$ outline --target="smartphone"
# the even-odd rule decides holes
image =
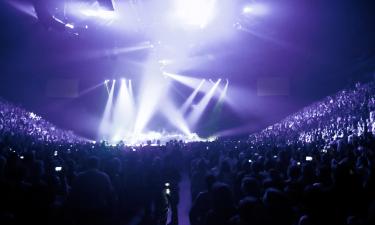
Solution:
[[[276,159],[277,157],[277,155],[275,155],[272,157]]]
[[[57,156],[58,154],[58,152],[56,151],[54,151],[54,156]]]
[[[327,153],[327,150],[325,149],[322,150],[323,153]]]
[[[297,162],[297,165],[300,166],[301,164],[301,162]]]
[[[59,172],[63,169],[62,168],[61,166],[57,166],[56,168],[55,166],[55,171],[58,172]]]
[[[169,187],[170,185],[171,184],[167,182],[166,184],[165,182],[165,187]]]
[[[306,156],[305,160],[308,161],[312,161],[314,159],[310,156]]]
[[[24,155],[23,157],[21,154],[20,159],[24,159]]]
[[[252,163],[252,160],[250,159],[247,161],[250,163]]]

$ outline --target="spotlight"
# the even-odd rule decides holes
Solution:
[[[65,25],[67,28],[74,29],[74,25],[69,23],[66,23]]]
[[[245,15],[246,14],[253,12],[254,9],[250,6],[245,6],[242,11]]]
[[[106,84],[110,81],[108,79],[103,82]]]
[[[269,5],[268,5],[264,3],[253,3],[251,4],[245,5],[242,9],[242,14],[246,16],[249,15],[253,15],[260,16],[268,14],[270,10]]]

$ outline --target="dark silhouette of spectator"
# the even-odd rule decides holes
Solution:
[[[189,216],[191,225],[203,225],[205,221],[205,217],[206,215],[213,206],[213,195],[212,190],[213,186],[216,181],[216,177],[214,175],[210,174],[206,176],[205,180],[206,184],[206,191],[203,191],[198,194],[193,203]]]
[[[264,224],[264,208],[262,204],[259,200],[259,199],[252,197],[245,197],[244,199],[240,200],[238,210],[238,215],[237,215],[233,217],[232,218],[230,222],[231,225],[259,225]]]
[[[241,189],[244,197],[252,197],[257,199],[260,198],[261,191],[259,182],[254,178],[249,176],[243,178],[241,186]]]
[[[227,184],[222,183],[218,183],[213,186],[212,193],[212,201],[213,203],[212,208],[207,214],[205,225],[226,225],[230,224],[230,219],[235,215],[236,211],[236,209],[233,201],[232,194],[230,189]]]
[[[289,199],[288,198],[286,194],[281,191],[277,189],[272,188],[268,188],[270,189],[267,189],[263,197],[263,203],[265,206],[266,214],[267,216],[265,224],[280,224],[284,225],[291,224],[293,221],[293,214]]]
[[[115,200],[112,184],[108,175],[103,172],[99,171],[99,158],[92,156],[87,161],[87,170],[77,175],[76,179],[73,182],[71,192],[69,196],[70,205],[76,223],[81,224],[109,224]]]

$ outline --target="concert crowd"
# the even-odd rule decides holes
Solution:
[[[375,224],[375,88],[374,81],[341,91],[309,106],[262,131],[250,135],[248,139],[219,139],[213,142],[203,142],[185,143],[181,141],[172,141],[163,146],[146,145],[140,146],[111,145],[105,142],[93,142],[77,136],[73,132],[60,129],[33,113],[0,99],[0,224],[66,224],[70,225],[97,224],[188,225],[281,225],[366,225]],[[181,190],[179,184],[184,174],[189,177],[192,206],[189,215],[189,222],[178,219],[178,205],[182,203],[179,198]]]

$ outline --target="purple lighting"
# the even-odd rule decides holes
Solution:
[[[141,143],[146,140],[164,138],[168,140],[175,138],[182,139],[186,141],[196,141],[203,140],[192,130],[203,114],[209,103],[213,98],[218,90],[221,80],[220,78],[213,84],[207,84],[210,88],[205,94],[189,115],[185,116],[187,110],[191,105],[206,82],[206,79],[201,79],[199,83],[193,91],[185,100],[181,107],[177,107],[170,95],[172,89],[167,88],[174,84],[163,78],[162,73],[152,78],[143,81],[145,89],[141,89],[140,96],[134,96],[132,80],[121,78],[116,100],[114,100],[115,86],[115,80],[113,80],[111,88],[108,87],[109,80],[105,80],[104,83],[108,92],[108,98],[100,126],[98,137],[105,140],[115,143],[123,141],[129,144]],[[158,114],[163,116],[167,120],[167,124],[175,128],[177,132],[161,132],[149,130],[149,121],[152,121]],[[217,102],[223,102],[227,92],[228,84],[228,80],[223,90],[220,90],[220,97]],[[163,107],[157,107],[159,102],[163,102]]]
[[[244,14],[249,13],[250,13],[254,11],[254,9],[250,6],[245,6],[243,9],[243,13],[246,13]]]
[[[111,20],[115,19],[118,15],[115,11],[102,6],[97,2],[91,3],[83,2],[77,1],[79,2],[72,1],[65,4],[65,10],[69,13],[76,16],[76,17],[80,17],[97,18],[103,20]]]
[[[65,24],[65,25],[67,28],[74,29],[74,25],[69,23]]]
[[[208,105],[213,96],[214,96],[215,92],[219,85],[221,81],[221,79],[219,79],[211,88],[209,92],[205,95],[195,107],[191,113],[189,114],[188,119],[189,124],[194,127],[197,123],[201,117]]]
[[[247,16],[253,15],[260,16],[268,14],[270,10],[269,5],[268,5],[264,3],[252,3],[244,6],[242,10],[242,13]]]
[[[84,9],[80,11],[84,16],[91,17],[97,17],[103,19],[113,19],[115,17],[115,13],[113,11],[109,11],[98,9],[99,10],[89,9]]]
[[[108,139],[110,135],[109,132],[111,124],[110,117],[112,109],[113,103],[113,99],[115,84],[115,80],[112,84],[111,89],[110,89],[108,98],[103,115],[99,128],[99,139]]]
[[[216,4],[216,0],[207,0],[203,1],[199,0],[174,0],[174,11],[173,16],[182,23],[186,25],[195,26],[201,28],[205,27],[214,19],[216,12],[215,13]]]
[[[201,88],[205,82],[205,79],[203,79],[199,84],[197,87],[186,100],[181,107],[180,112],[181,110],[181,114],[184,115],[189,107],[192,103],[194,99],[197,95]]]

